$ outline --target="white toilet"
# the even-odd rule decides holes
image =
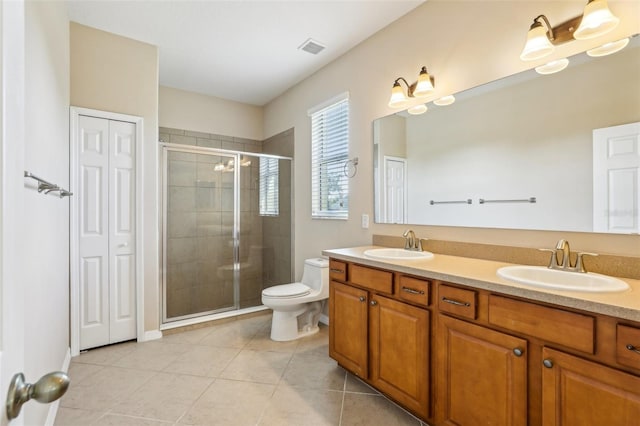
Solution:
[[[262,290],[262,303],[273,310],[271,333],[271,339],[275,341],[289,341],[313,334],[319,331],[318,321],[323,309],[324,302],[329,296],[329,260],[322,258],[305,259],[302,282],[273,286]]]

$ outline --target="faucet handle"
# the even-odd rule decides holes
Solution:
[[[584,252],[578,252],[577,257],[576,263],[574,269],[574,270],[578,272],[584,273],[588,272],[584,266],[583,260],[583,256],[598,256],[598,254],[596,253]]]
[[[544,252],[550,252],[551,254],[549,262],[548,268],[552,268],[550,269],[556,268],[559,266],[557,262],[556,249],[540,248],[537,250]]]

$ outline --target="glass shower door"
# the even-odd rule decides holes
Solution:
[[[163,159],[164,167],[164,231],[163,264],[165,269],[163,274],[164,296],[163,322],[184,319],[238,308],[238,297],[236,255],[238,218],[236,205],[238,201],[235,189],[238,180],[234,165],[238,156],[231,154],[205,154],[183,149],[165,147]]]

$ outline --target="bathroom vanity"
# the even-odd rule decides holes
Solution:
[[[631,289],[615,293],[589,293],[548,290],[512,283],[496,275],[496,271],[507,263],[436,254],[432,260],[379,260],[364,256],[369,246],[323,251],[330,259],[330,356],[342,366],[431,425],[636,425],[640,416],[640,280],[623,278]]]

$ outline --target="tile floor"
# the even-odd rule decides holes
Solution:
[[[194,425],[211,426],[274,425],[281,426],[340,425],[386,426],[401,425],[426,426],[422,422],[395,405],[337,365],[328,355],[328,328],[323,325],[317,335],[291,342],[274,342],[269,339],[271,316],[265,314],[165,336],[159,340],[143,343],[128,342],[88,351],[72,359],[69,371],[71,386],[61,401],[55,426],[74,425]]]

